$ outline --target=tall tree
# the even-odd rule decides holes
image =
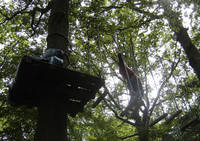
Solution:
[[[193,44],[191,39],[187,32],[188,29],[183,26],[182,22],[178,13],[173,11],[169,0],[161,0],[160,3],[164,10],[164,14],[166,17],[170,25],[172,30],[174,31],[175,35],[176,35],[177,41],[179,41],[185,52],[188,58],[190,64],[197,76],[200,81],[200,53],[196,46]]]

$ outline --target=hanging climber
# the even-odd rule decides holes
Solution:
[[[120,114],[121,116],[128,115],[129,111],[133,112],[131,113],[137,112],[142,104],[144,104],[142,100],[142,98],[144,94],[143,88],[140,80],[132,70],[125,65],[123,60],[122,57],[121,53],[118,53],[118,57],[119,61],[118,63],[119,67],[119,71],[123,78],[127,81],[128,85],[128,87],[130,95],[130,100],[128,104],[128,105],[124,111]]]

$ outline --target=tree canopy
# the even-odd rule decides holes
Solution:
[[[71,63],[69,69],[78,71],[105,78],[105,86],[98,93],[95,99],[91,100],[84,108],[84,112],[77,114],[76,117],[67,117],[68,127],[66,135],[70,141],[102,141],[119,140],[134,141],[141,140],[143,135],[146,140],[159,141],[176,141],[180,140],[187,141],[195,141],[200,139],[200,106],[200,47],[200,2],[196,0],[117,0],[69,0],[68,15],[68,46],[70,54],[69,58]],[[52,1],[48,0],[4,0],[0,2],[0,105],[0,140],[5,141],[29,141],[33,140],[35,132],[38,113],[36,108],[30,108],[25,106],[15,108],[10,105],[7,100],[9,86],[13,81],[17,67],[22,56],[28,55],[33,56],[40,56],[45,50],[47,45],[46,40],[48,28],[48,20],[50,13]],[[144,90],[144,97],[146,106],[138,116],[145,122],[144,126],[137,126],[135,119],[130,117],[121,117],[120,114],[127,105],[129,97],[126,83],[119,74],[117,62],[117,55],[119,51],[123,54],[123,58],[126,63],[137,75],[141,79]],[[102,101],[92,109],[93,105],[99,97],[102,97]]]

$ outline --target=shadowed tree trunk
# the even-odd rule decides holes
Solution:
[[[187,32],[187,29],[183,27],[182,21],[179,19],[179,15],[171,9],[169,1],[164,0],[160,0],[162,1],[160,3],[164,10],[164,13],[167,18],[168,21],[171,27],[171,28],[175,34],[177,38],[177,41],[180,43],[184,50],[189,61],[189,63],[193,69],[197,76],[200,82],[200,53],[197,48],[192,42],[190,37],[189,36]]]
[[[48,23],[48,32],[47,43],[47,47],[48,49],[51,48],[61,49],[68,50],[68,3],[69,5],[68,0],[53,0],[53,5],[51,11],[51,12]]]
[[[143,117],[140,117],[139,119],[140,114],[139,116],[139,112],[138,115],[137,115],[139,120],[136,120],[136,128],[138,133],[139,139],[141,141],[148,141],[149,139],[149,121],[150,117],[148,115],[148,109],[147,111],[146,106],[143,112]]]
[[[64,99],[62,94],[56,92],[55,88],[51,88],[51,86],[47,89],[50,89],[46,92],[48,93],[48,97],[44,98],[41,99],[38,107],[39,115],[38,125],[38,129],[37,133],[35,137],[35,141],[66,141],[66,112],[65,107],[66,109],[63,98]],[[51,9],[51,13],[49,18],[48,27],[47,48],[48,49],[52,48],[67,51],[68,47],[67,45],[68,29],[67,10],[68,12],[68,0],[53,0],[52,3]]]

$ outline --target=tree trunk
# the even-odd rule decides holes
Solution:
[[[139,139],[139,141],[148,141],[149,139],[149,133],[148,126],[150,125],[145,125],[145,121],[142,120],[138,121],[136,119],[136,128],[138,133]]]
[[[179,19],[179,15],[170,8],[170,3],[167,1],[162,0],[161,3],[162,6],[164,10],[164,14],[165,14],[170,25],[172,30],[173,30],[177,38],[177,39],[183,48],[185,52],[188,59],[189,59],[189,63],[193,69],[197,76],[200,82],[200,53],[193,43],[192,42],[187,32],[187,29],[183,27],[181,20]]]
[[[38,127],[37,132],[35,137],[35,141],[66,141],[67,134],[66,133],[66,113],[64,100],[64,96],[56,91],[56,86],[51,87],[50,85],[49,90],[49,92],[47,89],[48,97],[43,97],[40,101],[39,105],[38,106],[39,114]],[[68,12],[68,0],[53,0],[50,17],[49,18],[48,27],[47,48],[48,49],[52,48],[55,49],[60,49],[64,51],[68,51],[68,20],[67,16]]]
[[[68,50],[68,8],[69,4],[68,0],[53,0],[53,5],[50,16],[48,24],[48,31],[47,44],[47,48],[52,48]]]
[[[133,119],[135,120],[136,128],[138,133],[139,139],[139,141],[148,141],[149,139],[149,133],[148,126],[150,126],[146,123],[148,123],[148,117],[145,116],[148,116],[144,114],[143,116],[143,120],[142,121],[140,114],[139,116],[139,111],[137,114],[133,114],[135,115]]]
[[[149,139],[149,133],[148,128],[144,127],[136,127],[138,132],[139,137],[139,141],[148,141]]]
[[[187,29],[185,28],[181,25],[177,28],[179,28],[178,31],[174,31],[177,37],[177,41],[179,41],[184,50],[186,54],[188,59],[189,59],[189,63],[194,70],[194,71],[196,74],[200,82],[200,53],[193,43],[192,42],[187,32]]]

